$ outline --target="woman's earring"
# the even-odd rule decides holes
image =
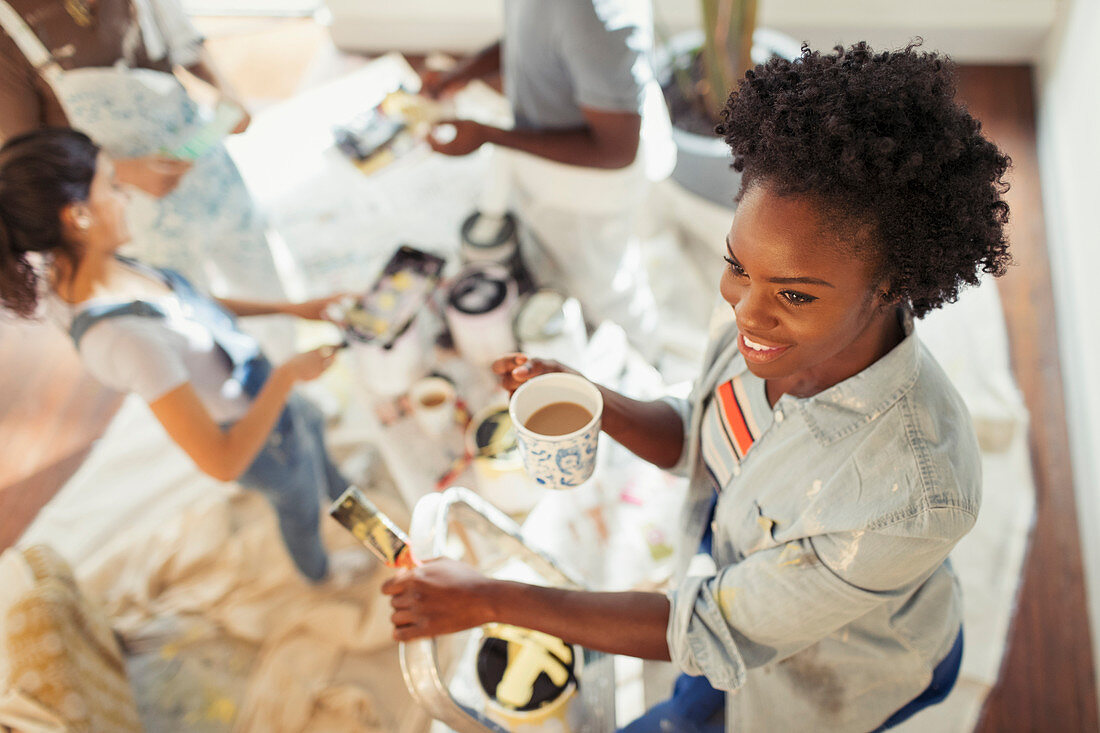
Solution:
[[[91,223],[91,219],[86,215],[78,215],[75,219],[75,224],[78,229],[82,230],[86,230],[90,227]]]

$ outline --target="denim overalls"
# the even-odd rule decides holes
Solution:
[[[330,459],[324,444],[322,414],[312,403],[293,392],[259,454],[237,481],[241,486],[259,491],[270,501],[276,512],[283,540],[294,562],[303,575],[314,581],[324,578],[328,569],[327,556],[320,539],[319,524],[320,516],[319,493],[322,489],[329,499],[336,499],[348,485]],[[121,261],[164,282],[171,289],[191,318],[209,329],[215,342],[227,356],[232,366],[232,376],[251,399],[257,395],[271,373],[271,366],[256,341],[238,328],[235,317],[210,298],[197,292],[185,278],[173,270],[154,268],[120,256]],[[69,333],[78,348],[81,339],[90,328],[103,319],[127,315],[167,319],[165,311],[155,303],[139,300],[123,303],[92,304],[75,315]]]

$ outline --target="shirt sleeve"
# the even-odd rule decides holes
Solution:
[[[156,24],[160,30],[167,49],[168,58],[172,64],[189,67],[199,62],[204,38],[198,30],[177,0],[149,0]]]
[[[150,404],[191,379],[184,361],[170,344],[162,327],[151,320],[126,319],[126,322],[110,320],[101,322],[90,328],[81,341],[80,352],[83,361],[89,372],[105,385],[118,391],[135,393]]]
[[[559,32],[561,39],[561,59],[573,82],[575,99],[579,106],[605,111],[641,113],[649,66],[641,42],[640,29],[621,13],[615,13],[599,4],[601,11],[592,3],[571,3],[561,9],[564,14]]]
[[[690,675],[704,675],[715,688],[734,691],[744,683],[746,670],[782,660],[817,642],[880,605],[910,594],[941,565],[956,542],[973,524],[974,516],[956,509],[934,508],[895,526],[877,530],[831,534],[789,542],[753,554],[707,577],[687,577],[669,596],[672,608],[666,635],[672,660]],[[931,537],[922,531],[930,526],[938,528]]]

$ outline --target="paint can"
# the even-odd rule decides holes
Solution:
[[[560,639],[544,633],[502,624],[488,624],[478,655],[478,680],[486,698],[486,712],[489,717],[509,730],[524,733],[568,733],[576,728],[571,709],[578,689],[579,657],[578,650]]]
[[[517,350],[512,328],[512,320],[518,297],[516,284],[504,267],[498,264],[485,262],[468,265],[455,278],[448,292],[446,318],[455,346],[463,357],[476,365],[484,366],[503,355]]]
[[[571,683],[558,698],[533,711],[518,711],[509,709],[496,703],[488,698],[486,702],[486,715],[513,733],[569,733],[576,729],[571,720],[571,703],[576,696],[577,686]]]
[[[508,514],[520,514],[530,511],[543,493],[540,489],[526,474],[518,447],[516,433],[506,404],[498,404],[487,407],[474,415],[466,431],[466,447],[472,457],[472,465],[477,484],[478,493],[491,503]]]
[[[499,213],[483,210],[478,210],[471,213],[464,221],[460,229],[460,249],[463,262],[470,264],[488,262],[498,264],[505,268],[516,283],[520,293],[530,292],[534,288],[531,277],[524,264],[519,245],[518,222],[511,212]]]
[[[510,212],[499,215],[474,210],[464,221],[460,229],[461,239],[461,253],[464,261],[469,263],[480,262],[492,262],[507,267],[511,266],[518,250],[517,224],[514,216]]]
[[[518,308],[513,323],[513,331],[521,351],[531,357],[557,360],[564,364],[576,365],[580,361],[587,343],[587,333],[579,301],[555,290],[543,288],[529,295]]]

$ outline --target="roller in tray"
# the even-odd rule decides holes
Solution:
[[[344,311],[337,320],[342,323],[349,341],[370,342],[387,349],[408,329],[417,314],[425,305],[439,283],[445,260],[438,256],[403,244],[395,252],[372,287]]]

